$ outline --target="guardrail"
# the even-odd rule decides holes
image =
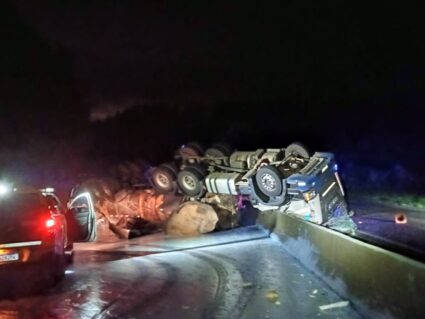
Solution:
[[[260,218],[260,224],[271,231],[271,237],[280,241],[285,249],[302,263],[308,269],[320,277],[342,297],[350,301],[352,305],[359,313],[368,318],[425,318],[425,264],[404,256],[375,246],[349,236],[318,225],[306,222],[295,217],[280,213],[266,213],[266,218]]]

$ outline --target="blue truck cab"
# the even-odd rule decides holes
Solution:
[[[333,153],[324,153],[316,152],[310,159],[309,163],[298,173],[290,176],[285,180],[288,186],[287,192],[290,197],[289,203],[280,209],[286,212],[290,213],[309,221],[320,224],[324,223],[332,217],[340,216],[347,213],[347,204],[345,198],[345,193],[338,174],[338,166],[334,159]]]

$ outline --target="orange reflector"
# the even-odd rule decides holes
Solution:
[[[395,215],[395,223],[398,224],[406,224],[407,222],[407,216],[406,218],[405,214],[400,213]]]
[[[0,255],[3,255],[11,253],[10,252],[10,250],[8,249],[0,249]]]

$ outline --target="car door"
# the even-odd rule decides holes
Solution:
[[[85,192],[77,195],[70,200],[68,204],[68,209],[67,216],[68,222],[73,239],[74,242],[88,241],[92,241],[96,240],[96,216],[91,196],[89,192]]]

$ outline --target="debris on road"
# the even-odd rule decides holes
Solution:
[[[231,229],[237,226],[237,212],[236,208],[238,204],[236,197],[231,195],[221,194],[206,193],[205,197],[200,201],[202,202],[211,205],[215,211],[218,217],[218,221],[216,225],[216,230],[224,230]]]
[[[309,294],[309,297],[312,298],[316,298],[318,291],[319,290],[315,289],[310,293],[312,294]]]
[[[276,304],[278,301],[279,297],[279,293],[275,290],[269,290],[266,294],[266,298],[269,302],[274,303]],[[280,302],[279,303],[280,305]]]
[[[253,283],[249,282],[245,282],[242,284],[242,288],[252,288],[253,287]]]
[[[355,235],[357,228],[357,226],[351,218],[347,215],[340,215],[342,216],[333,217],[328,220],[324,225],[334,230],[336,230],[340,232],[352,235]]]
[[[336,308],[347,307],[349,305],[349,301],[339,301],[341,302],[337,302],[329,304],[319,306],[319,309],[322,311],[331,309]]]

